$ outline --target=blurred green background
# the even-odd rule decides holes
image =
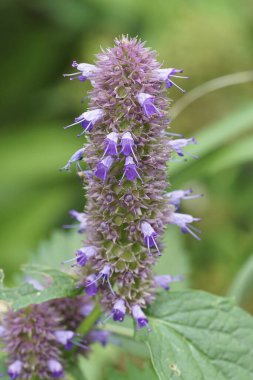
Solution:
[[[70,174],[57,171],[81,145],[75,128],[63,132],[62,127],[70,122],[86,108],[85,96],[90,84],[62,78],[62,74],[72,72],[71,63],[74,58],[79,62],[92,62],[100,47],[112,46],[114,38],[122,33],[142,37],[158,54],[165,67],[182,67],[191,79],[182,83],[188,94],[184,96],[173,87],[170,92],[176,111],[187,95],[191,101],[191,90],[215,78],[230,74],[252,70],[253,54],[253,0],[160,0],[154,1],[144,0],[0,0],[2,42],[1,47],[1,114],[2,135],[0,143],[1,169],[1,259],[0,266],[4,268],[8,281],[36,250],[40,241],[48,238],[55,229],[60,229],[62,224],[69,223],[68,210],[74,208],[81,210],[84,203],[84,195],[74,171]],[[237,84],[210,92],[193,102],[181,112],[172,124],[172,132],[183,132],[186,137],[196,136],[200,143],[190,151],[200,155],[200,161],[190,160],[185,164],[174,164],[171,168],[171,181],[174,189],[192,187],[206,196],[202,199],[184,203],[183,211],[201,217],[202,241],[198,242],[190,236],[183,236],[172,225],[173,245],[169,242],[166,254],[171,262],[183,256],[188,268],[178,266],[177,270],[188,273],[191,286],[220,294],[239,292],[243,306],[252,311],[252,292],[249,292],[252,267],[253,239],[253,175],[253,101],[252,96],[253,84],[246,76],[245,83]],[[239,290],[233,282],[237,275],[238,282],[243,284]],[[170,272],[170,264],[166,271]]]

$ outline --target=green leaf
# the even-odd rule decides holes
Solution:
[[[41,242],[35,252],[31,257],[31,262],[34,264],[47,266],[49,262],[51,268],[59,268],[60,264],[65,260],[70,259],[74,256],[74,252],[81,246],[81,242],[83,239],[83,235],[77,233],[76,229],[73,231],[64,231],[60,230],[54,231],[50,238],[50,239]]]
[[[13,288],[6,288],[4,287],[0,289],[0,301],[5,301],[9,303],[11,307],[15,310],[26,307],[31,304],[38,304],[53,299],[65,297],[70,297],[78,294],[78,290],[75,287],[75,282],[73,277],[65,273],[55,269],[40,268],[34,267],[26,268],[26,273],[30,275],[33,278],[37,280],[42,284],[50,285],[41,291],[36,290],[32,285],[26,282],[22,283],[20,286]]]
[[[152,332],[142,336],[149,348],[153,364],[160,380],[171,380],[179,378],[183,380],[251,380],[253,376],[253,363],[252,359],[253,349],[253,318],[235,305],[231,299],[226,299],[200,291],[182,291],[167,294],[163,293],[151,307],[149,319]]]
[[[158,379],[153,369],[147,361],[144,365],[140,367],[135,366],[134,364],[129,361],[127,365],[127,367],[124,371],[120,371],[113,368],[108,369],[106,373],[105,380],[136,380],[156,380]]]
[[[244,265],[242,267],[235,278],[229,290],[228,294],[231,296],[235,296],[236,299],[238,303],[242,304],[242,303],[247,297],[251,295],[252,297],[253,283],[253,255],[251,255]]]

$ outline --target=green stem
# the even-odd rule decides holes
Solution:
[[[199,98],[209,93],[217,90],[223,88],[234,85],[236,85],[253,81],[253,71],[246,71],[227,75],[213,79],[197,87],[190,91],[175,103],[171,110],[171,116],[174,120],[186,107]]]
[[[96,305],[93,310],[83,321],[80,325],[77,330],[77,333],[79,333],[85,336],[93,327],[95,322],[97,321],[101,314],[101,308],[99,304],[96,304]]]
[[[134,337],[134,333],[132,329],[125,327],[116,325],[108,324],[102,324],[98,327],[100,327],[104,330],[109,331],[109,332],[124,336],[124,337],[128,337],[132,338]]]

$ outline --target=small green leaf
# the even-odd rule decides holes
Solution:
[[[160,380],[172,380],[176,379],[189,380],[251,380],[253,376],[253,363],[252,359],[253,349],[253,318],[235,305],[231,299],[226,299],[199,291],[182,291],[167,294],[163,293],[151,307],[149,319],[152,332],[142,336],[149,348],[153,364]]]
[[[9,303],[11,307],[15,310],[26,307],[31,304],[38,304],[53,299],[65,297],[70,297],[75,295],[79,292],[76,288],[74,278],[68,274],[55,269],[45,269],[41,268],[37,269],[37,267],[28,268],[27,273],[33,278],[39,281],[43,285],[48,285],[45,289],[41,291],[36,290],[31,284],[24,282],[20,286],[13,288],[6,288],[4,287],[0,289],[0,301],[5,301]]]

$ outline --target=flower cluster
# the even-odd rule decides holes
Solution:
[[[104,346],[109,335],[104,331],[91,330],[85,337],[80,335],[76,331],[83,319],[89,315],[94,306],[93,302],[85,296],[74,298],[67,298],[54,300],[37,305],[31,305],[23,309],[16,311],[9,310],[4,317],[0,329],[0,340],[7,355],[8,361],[8,374],[11,380],[19,379],[22,380],[27,380],[35,377],[41,380],[59,378],[63,378],[66,365],[66,361],[63,362],[63,354],[65,350],[71,350],[75,345],[79,352],[85,355],[90,350],[89,345],[93,342],[100,341]]]
[[[153,301],[158,286],[168,290],[171,282],[182,279],[181,277],[163,276],[153,276],[153,264],[162,253],[161,238],[168,223],[178,225],[184,233],[188,232],[198,239],[197,230],[190,224],[200,219],[177,212],[182,199],[188,199],[198,197],[189,190],[178,190],[168,193],[167,164],[172,158],[174,152],[181,157],[186,153],[182,150],[188,145],[197,143],[194,138],[184,138],[168,132],[169,125],[167,89],[174,86],[184,92],[174,80],[185,78],[178,74],[183,70],[172,68],[161,68],[161,64],[155,59],[155,53],[138,40],[123,36],[115,41],[115,46],[98,54],[96,65],[72,62],[79,72],[68,74],[72,80],[76,77],[81,81],[90,80],[93,89],[89,92],[89,109],[76,118],[74,123],[64,128],[79,125],[83,130],[78,137],[87,132],[88,144],[74,153],[64,168],[68,170],[73,162],[79,162],[84,155],[89,167],[89,174],[84,184],[88,201],[85,213],[71,214],[81,223],[79,231],[85,229],[86,241],[73,258],[81,285],[85,287],[87,295],[94,296],[99,292],[101,303],[105,311],[116,321],[123,321],[126,314],[132,315],[136,322],[138,328],[148,326],[148,321],[142,309]]]

